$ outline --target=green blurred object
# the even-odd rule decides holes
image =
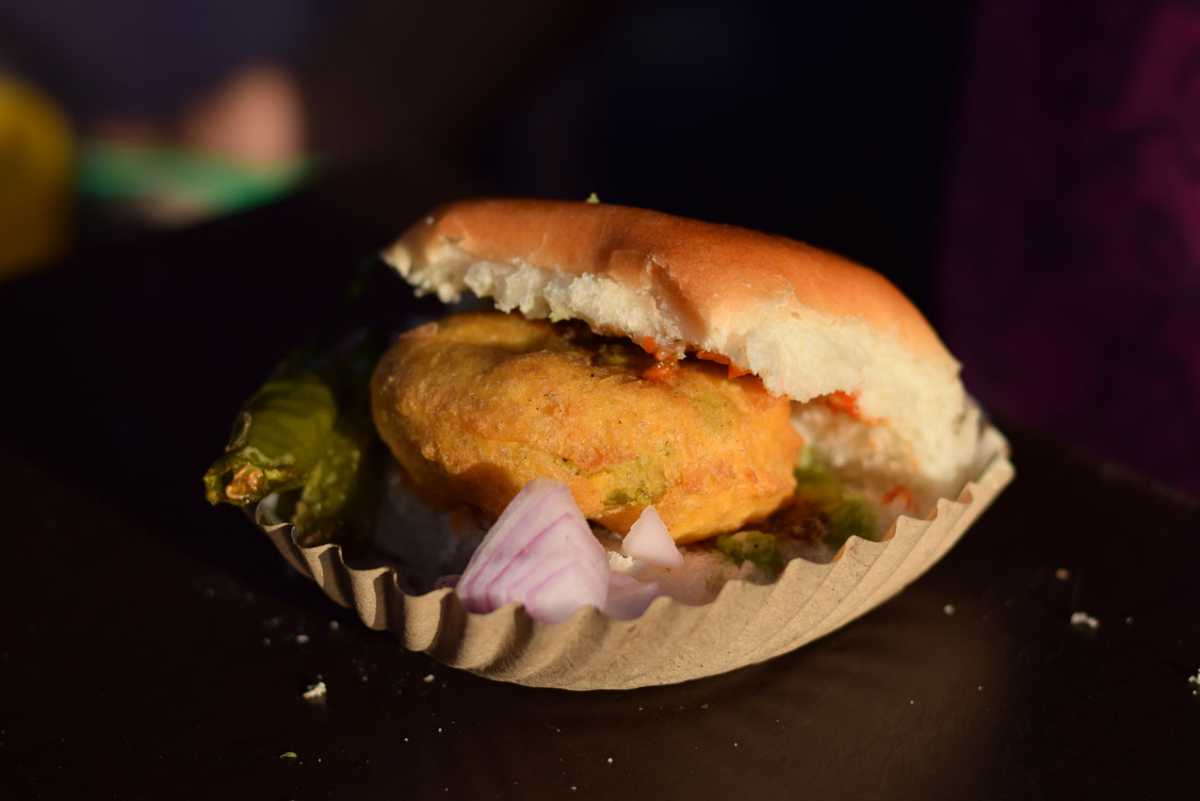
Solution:
[[[81,197],[108,203],[124,203],[136,205],[150,216],[164,222],[183,222],[245,209],[268,202],[294,189],[311,175],[315,167],[314,160],[304,160],[270,169],[244,167],[224,159],[170,147],[120,145],[98,141],[84,143],[81,150],[76,189]]]

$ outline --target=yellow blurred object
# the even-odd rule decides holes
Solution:
[[[54,256],[66,243],[71,204],[73,145],[71,130],[63,113],[51,99],[11,75],[0,73],[0,281]]]

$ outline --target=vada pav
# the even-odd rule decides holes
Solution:
[[[918,310],[882,275],[834,255],[782,237],[603,203],[481,199],[452,203],[418,221],[381,255],[416,291],[452,304],[472,295],[495,306],[489,311],[448,310],[443,318],[397,333],[389,323],[371,328],[365,338],[289,359],[243,407],[227,449],[204,477],[209,501],[256,507],[259,519],[291,523],[298,548],[337,543],[351,552],[385,551],[412,595],[452,585],[469,611],[491,611],[516,600],[539,620],[560,621],[584,604],[617,618],[637,617],[658,594],[695,605],[713,600],[731,577],[773,583],[791,560],[830,563],[851,536],[881,540],[899,515],[931,519],[939,499],[954,499],[1007,449],[1002,436],[985,424],[959,379],[959,366]]]
[[[401,335],[380,361],[372,379],[372,411],[377,430],[422,496],[440,506],[467,503],[495,517],[528,480],[551,477],[568,485],[586,519],[622,535],[649,504],[659,512],[677,544],[695,543],[747,529],[779,538],[875,537],[900,512],[926,514],[935,498],[959,491],[976,459],[981,416],[962,388],[956,362],[915,307],[881,275],[839,257],[785,238],[638,209],[595,203],[484,199],[460,202],[442,208],[416,223],[383,256],[419,291],[453,303],[468,294],[493,300],[497,312],[449,316]]]

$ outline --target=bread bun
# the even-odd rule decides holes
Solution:
[[[959,367],[920,312],[884,276],[838,256],[786,238],[639,209],[599,203],[482,199],[442,206],[417,223],[382,254],[421,294],[434,293],[444,302],[456,302],[465,290],[494,301],[496,308],[538,318],[583,320],[599,332],[654,340],[660,349],[677,352],[690,348],[717,353],[759,376],[769,390],[794,400],[796,426],[839,466],[888,479],[905,480],[942,495],[957,491],[976,456],[980,416],[959,381]],[[840,413],[819,400],[838,391],[855,396],[859,415]]]

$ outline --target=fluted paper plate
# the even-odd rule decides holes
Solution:
[[[712,602],[693,607],[667,597],[657,598],[640,618],[627,621],[613,620],[591,606],[580,609],[566,621],[552,625],[535,621],[516,603],[486,614],[468,612],[450,588],[413,596],[402,591],[394,568],[384,565],[365,569],[346,565],[339,545],[298,546],[289,524],[269,524],[261,513],[255,518],[290,565],[313,580],[336,603],[354,609],[369,628],[394,632],[408,649],[425,652],[443,663],[493,679],[534,686],[579,690],[620,689],[675,683],[729,671],[789,652],[850,622],[899,592],[941,558],[1015,475],[1003,437],[990,427],[981,441],[991,444],[986,464],[955,500],[941,498],[929,520],[901,516],[879,542],[851,536],[833,560],[825,565],[794,558],[775,582],[761,585],[738,579],[727,582]]]

